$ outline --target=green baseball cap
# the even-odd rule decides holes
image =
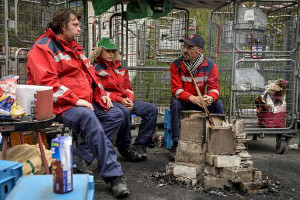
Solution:
[[[108,50],[113,50],[117,49],[117,47],[111,39],[106,37],[103,37],[98,43],[98,47],[102,47]]]

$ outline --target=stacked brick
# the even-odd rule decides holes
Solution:
[[[200,112],[191,111],[187,111],[183,113],[185,117],[181,121],[181,127],[180,140],[178,144],[175,162],[175,164],[171,163],[167,166],[167,174],[171,173],[180,180],[184,181],[193,186],[198,182],[202,182],[205,188],[209,189],[214,188],[235,187],[249,194],[264,193],[268,192],[268,184],[261,180],[261,172],[255,169],[251,160],[251,155],[247,152],[245,144],[248,140],[244,129],[245,125],[243,120],[236,120],[232,126],[225,123],[220,116],[212,116],[215,124],[215,127],[210,127],[207,123],[204,115]]]

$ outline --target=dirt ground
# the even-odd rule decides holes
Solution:
[[[263,178],[269,181],[269,185],[270,193],[263,195],[246,195],[234,189],[230,190],[205,190],[200,184],[193,188],[189,188],[184,184],[177,183],[170,177],[164,177],[165,167],[168,162],[168,151],[163,148],[148,148],[148,158],[145,162],[135,163],[128,162],[119,157],[119,161],[121,162],[127,183],[131,194],[126,199],[182,199],[299,199],[300,195],[300,150],[287,150],[284,155],[275,154],[275,137],[271,136],[265,138],[254,141],[250,141],[248,145],[248,152],[252,155],[252,159],[256,168],[262,171]],[[114,199],[111,195],[109,188],[95,172],[95,199]],[[298,143],[298,136],[291,140],[291,144]]]

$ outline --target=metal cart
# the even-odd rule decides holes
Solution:
[[[287,145],[292,137],[297,133],[298,105],[298,87],[299,57],[298,53],[299,43],[299,1],[271,1],[267,0],[265,1],[239,1],[227,3],[212,12],[210,22],[210,47],[209,51],[210,55],[218,64],[220,75],[221,92],[221,97],[225,102],[226,107],[225,109],[231,123],[235,119],[240,118],[244,119],[246,124],[246,133],[253,135],[254,140],[258,136],[262,138],[266,135],[276,134],[276,152],[280,154],[284,153]],[[288,80],[288,86],[285,99],[286,103],[285,126],[280,128],[266,128],[258,125],[258,120],[255,99],[264,92],[266,84],[279,79]]]

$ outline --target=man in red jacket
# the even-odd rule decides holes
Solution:
[[[106,182],[111,184],[111,188],[115,197],[126,196],[129,192],[126,184],[122,177],[123,175],[122,169],[120,164],[117,160],[117,156],[110,141],[105,135],[102,125],[97,118],[94,112],[94,108],[92,102],[102,107],[102,114],[112,118],[120,121],[115,121],[116,129],[120,128],[124,116],[122,112],[115,109],[109,109],[112,105],[111,101],[104,90],[99,78],[95,76],[95,72],[88,59],[84,56],[82,47],[75,41],[80,32],[79,22],[80,16],[74,11],[67,9],[62,9],[54,13],[52,20],[48,25],[47,31],[37,39],[29,53],[27,65],[28,79],[26,83],[36,85],[44,85],[53,87],[53,96],[54,112],[57,116],[57,119],[72,129],[80,133],[84,141],[74,152],[74,162],[82,164],[91,163],[95,157],[98,159],[98,169],[100,174]],[[105,113],[104,110],[110,110]]]
[[[179,41],[184,43],[183,50],[183,56],[172,62],[170,67],[171,81],[171,90],[173,98],[172,98],[170,107],[171,111],[171,128],[173,144],[169,154],[170,159],[174,161],[179,138],[179,122],[180,112],[183,110],[204,110],[201,106],[200,100],[191,76],[189,72],[189,69],[197,83],[197,86],[200,90],[204,100],[208,108],[211,113],[224,113],[224,107],[220,99],[218,99],[220,94],[219,77],[217,66],[214,62],[203,56],[204,40],[200,35],[194,34],[185,39]]]

